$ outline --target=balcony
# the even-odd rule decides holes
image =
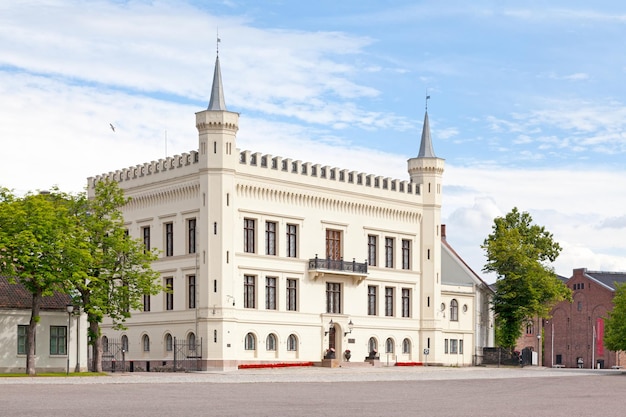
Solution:
[[[368,276],[368,262],[360,263],[354,260],[350,261],[328,259],[318,258],[317,254],[315,258],[309,260],[309,273],[312,279],[315,280],[326,275],[343,276],[352,277],[357,285]]]

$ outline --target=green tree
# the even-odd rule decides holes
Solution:
[[[158,282],[159,274],[151,269],[151,262],[157,259],[157,251],[146,251],[142,241],[130,238],[124,224],[121,209],[128,201],[116,182],[107,180],[96,182],[94,198],[89,199],[83,193],[74,199],[72,211],[83,236],[79,240],[81,256],[74,258],[74,275],[66,288],[86,312],[89,325],[89,342],[93,349],[92,361],[92,369],[97,372],[101,371],[102,346],[101,339],[101,323],[105,317],[110,317],[115,328],[122,329],[126,319],[131,316],[131,311],[142,308],[143,296],[157,294],[163,289]]]
[[[605,319],[605,326],[604,341],[605,345],[609,350],[616,351],[622,351],[626,350],[626,284],[618,284],[616,287],[616,291],[613,300],[613,308]]]
[[[492,232],[484,241],[482,247],[486,252],[487,262],[482,271],[497,273],[496,288],[492,307],[496,316],[498,341],[502,347],[513,348],[521,335],[522,325],[527,319],[535,317],[547,318],[553,305],[562,300],[571,300],[571,292],[557,277],[549,263],[554,262],[561,250],[560,245],[553,240],[553,236],[542,226],[533,225],[531,216],[525,212],[521,212],[515,207],[507,216],[495,218]]]
[[[0,273],[6,275],[11,282],[22,284],[32,295],[31,315],[27,333],[26,371],[30,375],[35,375],[35,342],[36,326],[40,319],[40,310],[43,297],[52,295],[56,291],[63,290],[63,283],[71,279],[74,272],[68,265],[67,260],[72,258],[75,248],[74,244],[78,231],[68,212],[68,195],[59,192],[56,188],[51,192],[35,194],[29,193],[19,198],[6,188],[0,188]]]

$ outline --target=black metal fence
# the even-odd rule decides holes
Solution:
[[[103,344],[102,367],[103,372],[174,372],[197,371],[203,369],[202,352],[202,338],[198,343],[194,340],[179,340],[174,337],[172,347],[173,359],[158,360],[134,359],[129,355],[128,348],[122,340],[108,338]]]

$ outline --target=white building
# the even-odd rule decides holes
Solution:
[[[353,361],[363,361],[370,351],[377,349],[382,363],[423,362],[451,365],[472,365],[475,356],[476,312],[485,310],[475,304],[484,300],[476,296],[476,286],[447,285],[442,273],[441,210],[444,161],[434,155],[426,113],[418,157],[408,159],[408,180],[400,180],[313,163],[236,149],[239,114],[226,109],[218,56],[208,109],[195,114],[199,137],[198,150],[89,178],[90,194],[96,181],[106,178],[116,180],[132,200],[123,210],[129,234],[162,251],[162,257],[152,265],[171,292],[145,298],[144,311],[134,312],[124,332],[113,331],[107,324],[102,328],[108,344],[123,337],[125,359],[144,369],[172,363],[175,353],[181,358],[173,340],[201,343],[195,350],[186,348],[185,355],[195,357],[203,369],[230,369],[242,364],[305,362],[320,362],[328,349],[335,349],[339,361],[346,360],[342,353],[350,349]],[[454,302],[471,313],[449,317],[440,309]]]
[[[83,372],[87,370],[87,323],[85,314],[77,315],[78,309],[68,314],[67,306],[71,300],[67,295],[57,293],[43,298],[39,321],[36,328],[35,347],[35,368],[37,373],[44,372],[61,372],[69,370],[71,372]],[[30,321],[32,301],[32,295],[23,285],[16,283],[10,283],[6,277],[0,276],[0,344],[0,372],[7,373],[26,373],[27,335],[27,329]]]

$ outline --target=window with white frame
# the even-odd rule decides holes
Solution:
[[[265,236],[266,237],[265,242],[265,251],[266,255],[276,255],[276,241],[277,223],[272,221],[266,221]]]
[[[276,337],[274,334],[270,334],[267,336],[266,343],[266,350],[271,351],[276,351],[276,345],[277,345],[276,341]]]
[[[253,275],[244,275],[244,308],[255,308],[255,283],[256,277]]]
[[[165,336],[165,347],[167,352],[169,352],[173,351],[173,338],[171,334],[169,333],[168,332]]]
[[[174,255],[173,254],[174,250],[173,245],[174,245],[173,230],[173,223],[169,222],[164,224],[165,234],[165,256],[169,257]]]
[[[337,283],[327,282],[326,285],[326,312],[329,313],[341,314],[342,311],[341,306],[341,284]]]
[[[410,354],[411,352],[411,343],[409,339],[407,338],[406,337],[403,341],[402,346],[402,353],[405,354]]]
[[[142,340],[143,351],[145,352],[149,352],[150,350],[150,340],[148,335],[143,335]]]
[[[265,300],[266,305],[266,309],[271,310],[276,310],[276,284],[277,278],[273,277],[266,277]]]
[[[450,303],[450,320],[453,321],[458,321],[458,302],[456,299],[452,299]]]
[[[290,334],[287,340],[287,351],[297,351],[297,338],[294,334]]]
[[[394,266],[394,239],[389,237],[385,238],[385,267],[389,268],[393,268]]]
[[[298,231],[297,225],[293,224],[287,224],[286,227],[286,257],[297,258],[297,229]]]
[[[371,285],[369,286],[368,287],[368,315],[376,315],[377,313],[377,287],[372,285]]]
[[[389,317],[394,316],[394,288],[392,287],[385,287],[385,316]]]
[[[256,253],[255,246],[255,241],[256,223],[255,219],[244,218],[244,252],[249,253]]]
[[[377,264],[377,250],[378,236],[374,235],[368,235],[368,265],[371,266],[376,266]]]
[[[287,296],[286,305],[288,311],[297,311],[297,279],[287,279],[286,298]]]
[[[394,353],[394,343],[392,338],[388,338],[386,341],[385,345],[385,349],[386,353]]]
[[[67,326],[50,326],[50,355],[67,355]]]
[[[244,340],[244,349],[247,350],[255,350],[256,348],[256,339],[254,334],[252,333],[247,333]]]

